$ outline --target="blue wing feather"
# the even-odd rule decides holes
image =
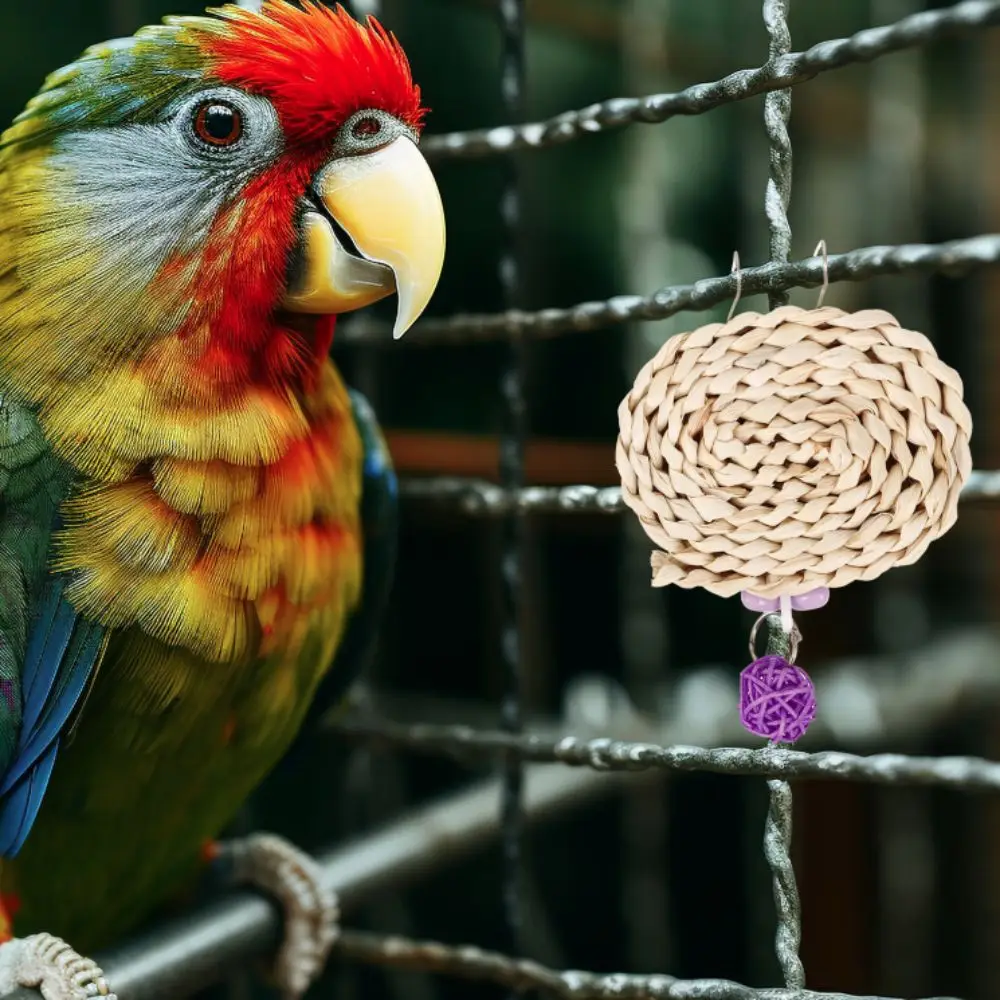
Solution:
[[[29,635],[22,674],[22,731],[32,732],[59,675],[59,668],[71,639],[75,620],[75,612],[62,598],[61,581],[46,581],[37,609],[34,625]],[[6,780],[0,787],[0,794],[8,787]]]
[[[44,705],[35,725],[24,730],[28,735],[23,747],[19,746],[17,756],[0,784],[0,796],[18,780],[52,742],[63,735],[92,676],[103,647],[104,629],[83,620],[77,619],[72,636],[73,644],[71,652],[64,656],[60,664],[57,685]]]
[[[65,730],[98,663],[103,647],[104,634],[102,628],[78,617],[65,598],[66,577],[59,576],[46,579],[35,608],[35,616],[28,638],[22,678],[22,723],[14,756],[0,783],[0,857],[13,857],[21,847],[38,813],[54,764],[61,735]]]
[[[51,776],[58,750],[58,743],[54,741],[34,763],[27,775],[4,800],[0,813],[0,857],[11,858],[17,855],[29,834],[39,810]]]

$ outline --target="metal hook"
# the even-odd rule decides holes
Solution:
[[[791,627],[788,631],[789,648],[786,660],[790,665],[795,663],[802,635],[796,624],[792,622]],[[748,646],[752,662],[759,658],[755,649],[756,639],[760,626],[774,612],[766,612],[758,617],[751,629]]]
[[[816,310],[822,307],[829,284],[829,272],[827,246],[825,240],[820,240],[815,249],[813,257],[822,255],[823,261],[823,281],[816,305]]]
[[[736,281],[736,289],[735,296],[727,317],[726,323],[732,320],[737,305],[740,300],[742,292],[742,278],[739,253],[736,250],[733,255],[731,270],[731,275],[735,275]]]

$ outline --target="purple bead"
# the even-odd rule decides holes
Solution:
[[[791,599],[792,609],[801,611],[814,610],[824,607],[828,603],[830,596],[830,590],[826,587],[818,587],[806,593],[796,596]]]
[[[806,593],[792,597],[790,603],[792,610],[797,611],[805,611],[819,609],[828,603],[830,595],[829,587],[818,587]],[[749,610],[759,613],[778,612],[780,608],[780,600],[776,598],[765,598],[748,591],[741,591],[741,600],[744,606]]]
[[[740,713],[742,725],[750,732],[768,739],[774,743],[794,743],[803,736],[816,714],[815,691],[811,680],[805,671],[797,666],[791,665],[781,656],[772,654],[759,658],[744,669],[740,676]]]

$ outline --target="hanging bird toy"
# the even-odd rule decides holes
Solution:
[[[625,501],[657,548],[652,555],[653,586],[701,587],[723,598],[741,594],[743,606],[760,614],[750,638],[751,663],[741,674],[741,720],[745,728],[778,744],[800,739],[817,711],[809,675],[794,663],[800,638],[791,614],[824,606],[832,588],[876,578],[890,568],[915,562],[956,521],[959,493],[971,470],[969,443],[971,422],[958,373],[942,362],[925,335],[905,329],[886,311],[783,306],[763,315],[751,311],[671,338],[642,369],[619,409],[620,432],[615,455]],[[761,622],[778,613],[786,646],[759,657],[753,645]]]

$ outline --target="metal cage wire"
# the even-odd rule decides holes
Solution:
[[[771,166],[763,203],[770,233],[770,263],[726,278],[704,280],[687,287],[663,289],[649,297],[626,296],[564,309],[527,313],[510,308],[517,267],[508,255],[502,266],[508,309],[504,314],[425,321],[411,342],[417,345],[507,339],[514,362],[502,383],[509,416],[523,406],[523,371],[515,362],[526,340],[640,320],[661,319],[680,311],[710,308],[734,294],[736,281],[744,293],[767,292],[770,309],[788,303],[788,289],[916,270],[959,272],[1000,258],[1000,238],[992,234],[938,246],[873,247],[789,264],[792,235],[787,213],[792,181],[792,150],[788,130],[792,85],[834,68],[1000,22],[1000,3],[966,2],[944,10],[912,15],[892,24],[792,54],[787,0],[763,0],[762,15],[770,39],[767,63],[675,94],[610,101],[539,123],[431,138],[425,145],[430,156],[471,157],[553,145],[627,124],[662,122],[678,114],[697,114],[762,92]],[[800,903],[791,859],[792,793],[787,777],[809,773],[868,780],[959,782],[963,788],[998,775],[991,762],[969,759],[944,761],[882,754],[868,759],[840,754],[809,754],[783,749],[710,749],[566,738],[554,744],[510,734],[521,720],[509,715],[516,671],[505,704],[506,732],[484,733],[461,727],[399,726],[386,721],[343,726],[356,738],[379,740],[428,752],[488,751],[509,762],[512,755],[606,770],[657,767],[765,775],[771,797],[764,830],[764,854],[772,873],[777,920],[775,949],[785,988],[757,990],[726,982],[684,982],[665,976],[599,976],[557,972],[498,955],[431,944],[355,936],[346,947],[352,957],[492,980],[515,989],[536,989],[559,996],[597,996],[751,998],[786,996],[840,997],[805,991],[805,973],[798,951],[801,935]],[[624,511],[620,490],[585,486],[525,488],[521,483],[524,424],[515,416],[501,445],[501,485],[453,478],[412,480],[404,485],[406,496],[449,503],[466,513],[500,517],[508,527],[529,511]],[[505,43],[504,92],[508,113],[518,110],[523,17],[516,0],[499,0]],[[517,820],[510,810],[519,779],[509,769],[504,814],[507,863],[515,858]],[[508,605],[517,577],[519,536],[508,528],[503,568]],[[997,474],[976,472],[963,493],[964,500],[995,496]],[[517,656],[516,625],[508,618],[503,644],[505,660],[512,667]],[[370,343],[381,331],[363,320],[348,331],[348,339]],[[516,219],[516,189],[507,188],[503,208],[508,226]],[[516,872],[507,871],[508,915],[514,921],[511,899],[516,897]]]
[[[648,740],[549,736],[521,731],[518,617],[522,518],[529,513],[623,512],[618,488],[524,486],[525,401],[524,352],[528,340],[710,308],[734,295],[735,281],[728,275],[656,292],[530,313],[518,309],[517,232],[517,174],[511,166],[501,208],[508,238],[501,271],[506,313],[423,321],[404,345],[506,340],[510,346],[500,386],[505,402],[500,484],[450,477],[403,482],[404,499],[447,504],[458,513],[503,519],[504,662],[508,680],[498,729],[346,719],[331,726],[348,739],[467,759],[495,758],[500,766],[498,778],[412,812],[390,826],[320,857],[326,879],[348,908],[379,888],[412,880],[497,833],[496,804],[500,801],[506,871],[506,909],[511,949],[519,950],[518,846],[522,822],[548,814],[567,800],[595,795],[613,783],[640,781],[658,771],[703,771],[768,779],[771,797],[763,845],[774,879],[777,914],[776,950],[785,985],[759,989],[719,979],[680,980],[668,975],[597,974],[549,969],[534,962],[469,948],[344,931],[337,947],[341,957],[490,981],[509,989],[569,998],[633,998],[637,1000],[861,1000],[848,994],[807,991],[798,949],[800,924],[794,874],[789,856],[791,779],[817,777],[885,784],[935,785],[970,792],[1000,792],[1000,764],[974,757],[930,758],[887,753],[865,756],[850,753],[671,745]],[[742,294],[767,293],[772,306],[787,300],[787,290],[819,286],[824,262],[816,257],[789,263],[791,235],[786,212],[791,186],[791,147],[786,129],[793,86],[835,68],[1000,25],[1000,0],[969,0],[792,53],[787,21],[789,0],[762,0],[770,47],[766,63],[672,94],[610,100],[540,122],[426,138],[424,147],[431,158],[473,158],[542,148],[633,124],[655,124],[765,94],[765,126],[770,148],[770,173],[764,203],[771,235],[771,260],[741,272]],[[152,1000],[188,993],[276,944],[280,920],[273,906],[252,892],[232,893],[100,958],[108,978],[122,995]],[[1000,262],[1000,233],[941,244],[862,248],[827,258],[830,283],[918,271],[957,274]],[[522,117],[524,86],[524,0],[496,0],[502,40],[501,83],[506,112],[515,123]],[[913,688],[872,679],[872,697],[891,709],[896,701],[932,716],[933,689],[918,706]],[[985,639],[962,679],[994,694],[998,685],[989,667],[1000,649]],[[962,494],[964,502],[1000,497],[1000,472],[975,471]],[[378,345],[384,330],[369,321],[357,319],[343,326],[342,342]],[[704,725],[696,736],[711,743],[723,732]],[[21,989],[18,1000],[37,1000],[37,994]]]

